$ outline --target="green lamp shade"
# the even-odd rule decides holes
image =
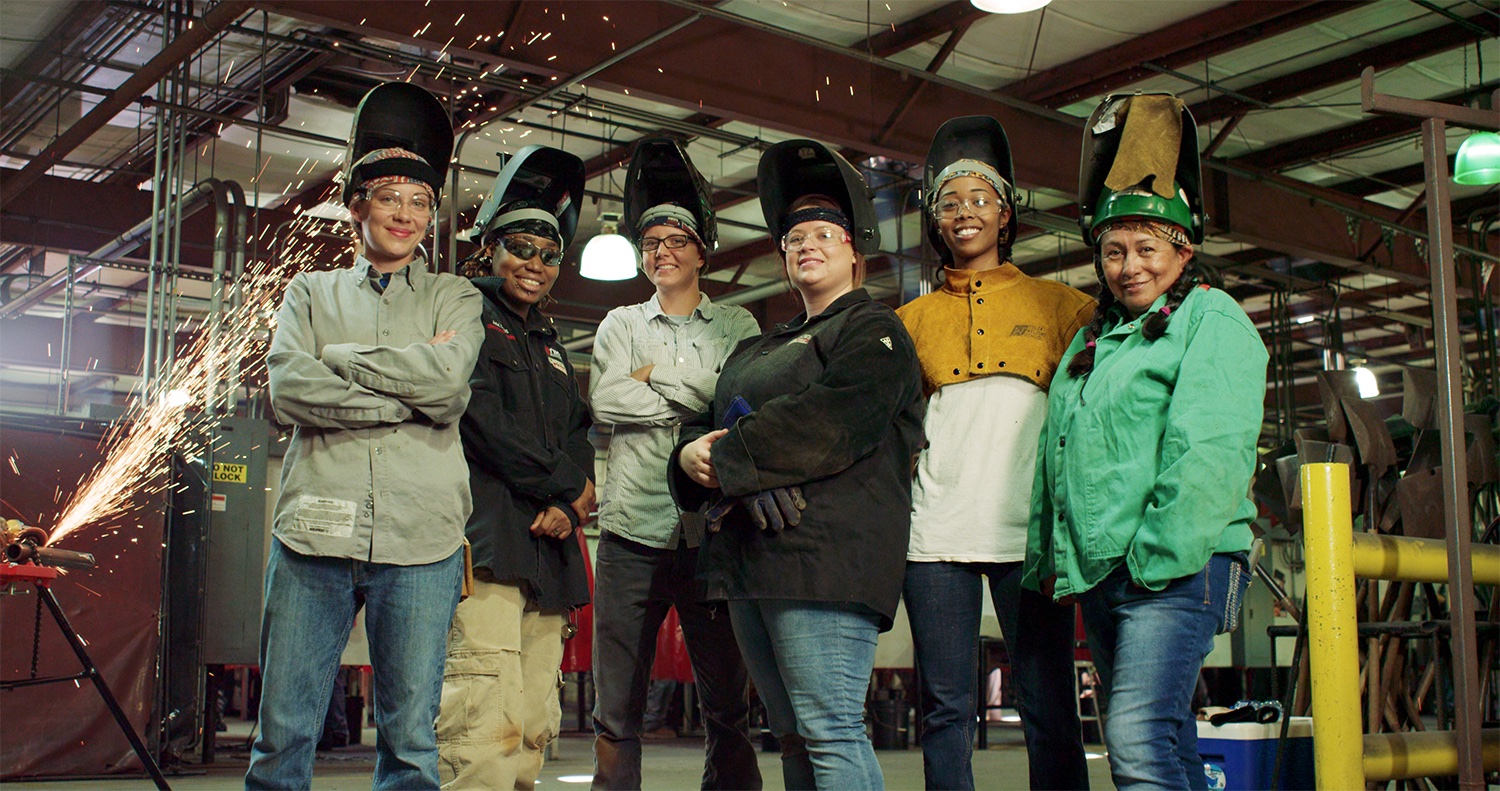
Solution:
[[[1481,185],[1500,184],[1500,135],[1492,132],[1477,132],[1472,134],[1462,143],[1456,156],[1453,179],[1456,183],[1464,185]]]

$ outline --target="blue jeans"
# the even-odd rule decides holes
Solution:
[[[1173,581],[1159,593],[1134,585],[1125,566],[1121,565],[1095,587],[1079,595],[1093,656],[1106,697],[1105,735],[1113,779],[1117,788],[1159,788],[1206,789],[1206,777],[1196,747],[1196,722],[1190,706],[1203,661],[1212,648],[1215,633],[1231,631],[1237,624],[1242,595],[1249,578],[1242,560],[1230,555],[1214,555],[1202,571]]]
[[[262,680],[259,728],[245,780],[248,789],[305,789],[311,787],[315,749],[339,661],[358,609],[366,607],[366,629],[375,684],[376,756],[373,789],[437,788],[439,784],[435,723],[439,709],[447,635],[462,585],[462,551],[431,565],[404,566],[297,554],[273,539],[266,574],[260,657]]]
[[[921,679],[924,773],[926,789],[974,789],[971,758],[976,718],[977,650],[982,608],[982,576],[989,576],[991,596],[1006,642],[1028,753],[1030,786],[1035,789],[1087,789],[1089,781],[1074,693],[1074,607],[1058,605],[1039,593],[1021,588],[1022,563],[910,562],[907,569],[903,592]]]
[[[854,791],[884,788],[883,775],[864,727],[865,700],[873,667],[880,617],[860,605],[794,600],[751,600],[729,602],[735,635],[777,738],[782,742],[784,786],[789,791],[818,788]]]

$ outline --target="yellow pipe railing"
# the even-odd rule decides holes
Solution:
[[[1447,546],[1443,541],[1406,537],[1361,533],[1353,536],[1353,573],[1358,577],[1400,581],[1448,584]],[[1474,582],[1479,584],[1500,585],[1500,546],[1485,544],[1474,544],[1470,546]]]
[[[1316,777],[1318,788],[1363,788],[1366,782],[1458,774],[1458,735],[1453,731],[1363,734],[1361,723],[1362,698],[1359,682],[1358,619],[1355,604],[1355,578],[1448,583],[1447,547],[1442,541],[1353,533],[1347,464],[1302,464],[1303,530],[1307,575],[1307,621]],[[1474,581],[1500,586],[1500,547],[1476,544],[1471,550]],[[1500,770],[1500,729],[1481,732],[1482,765],[1485,771]]]
[[[1458,775],[1457,739],[1454,731],[1429,731],[1375,734],[1366,734],[1363,740],[1363,769],[1366,780],[1383,782],[1391,780]],[[1500,770],[1500,729],[1481,730],[1481,753],[1484,772]]]

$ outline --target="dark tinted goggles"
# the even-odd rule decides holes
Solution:
[[[561,250],[553,248],[542,248],[522,238],[513,236],[508,236],[500,238],[500,244],[512,255],[522,260],[528,260],[539,256],[542,263],[550,267],[556,267],[560,265],[564,254]]]

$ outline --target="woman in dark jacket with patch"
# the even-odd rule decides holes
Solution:
[[[574,530],[594,510],[593,449],[586,434],[592,423],[554,325],[537,308],[557,279],[564,245],[572,238],[584,181],[582,160],[556,149],[532,147],[517,153],[498,180],[492,197],[480,211],[473,238],[482,248],[463,268],[483,296],[484,339],[470,383],[472,397],[460,425],[475,508],[465,530],[473,552],[473,593],[459,605],[450,634],[438,734],[443,788],[530,788],[540,772],[545,747],[557,734],[561,715],[557,690],[569,610],[589,603],[585,562]],[[548,184],[540,193],[530,185]]]
[[[842,158],[814,141],[794,140],[773,146],[761,160],[759,186],[763,211],[785,254],[785,272],[807,308],[803,314],[738,347],[720,372],[712,410],[685,424],[672,466],[674,494],[684,509],[706,508],[710,519],[722,517],[699,558],[711,594],[728,599],[736,636],[782,749],[786,788],[880,789],[884,781],[864,729],[863,710],[878,633],[889,629],[900,596],[910,521],[911,461],[921,442],[923,406],[919,368],[912,344],[896,313],[861,290],[865,254],[879,246],[874,214],[862,177]]]

